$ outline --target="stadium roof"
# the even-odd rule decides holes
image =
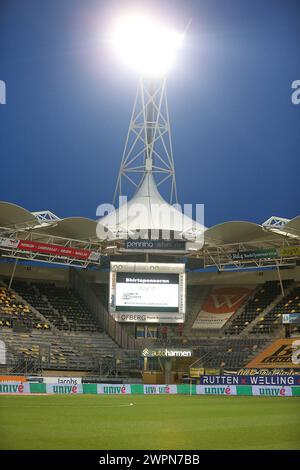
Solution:
[[[39,233],[44,233],[48,235],[51,235],[60,237],[91,241],[96,239],[96,232],[97,222],[91,219],[82,217],[70,217],[61,220],[54,224],[44,228],[39,229]]]
[[[13,203],[3,202],[0,201],[0,227],[15,228],[20,228],[31,227],[37,224],[37,220],[35,216],[30,212],[22,207],[14,204]]]
[[[297,216],[289,221],[282,229],[286,233],[294,235],[300,238],[300,216]]]
[[[243,221],[232,221],[219,224],[207,229],[205,232],[205,241],[209,244],[227,244],[248,243],[264,241],[269,242],[282,240],[282,235],[267,230],[259,224]]]
[[[226,222],[207,228],[184,215],[174,207],[169,205],[160,194],[152,175],[148,174],[133,198],[128,202],[127,207],[121,207],[101,219],[101,225],[107,227],[114,236],[127,228],[129,232],[139,229],[143,230],[156,229],[182,232],[182,225],[185,232],[204,232],[205,245],[219,246],[242,243],[260,246],[269,245],[281,245],[287,238],[289,242],[299,244],[300,238],[300,216],[295,217],[279,227],[267,227],[254,223],[243,221],[234,221]],[[10,234],[16,231],[30,233],[38,235],[38,239],[42,241],[44,237],[54,236],[83,241],[100,242],[97,232],[98,221],[82,217],[71,217],[63,219],[57,218],[48,222],[41,222],[36,213],[31,212],[24,208],[15,204],[0,201],[0,226],[2,234],[6,231]],[[164,206],[169,208],[170,218],[161,218],[154,209],[156,204],[158,208]],[[144,209],[137,213],[133,210],[135,203],[139,207]]]

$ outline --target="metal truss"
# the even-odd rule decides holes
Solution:
[[[155,80],[149,80],[141,79],[139,85],[136,96],[133,109],[120,167],[113,199],[113,202],[116,207],[120,196],[125,196],[130,197],[139,187],[143,179],[146,172],[154,173],[157,187],[163,187],[163,191],[171,204],[177,203],[177,193],[169,117],[166,90],[166,83],[165,79]]]
[[[263,228],[267,231],[277,233],[291,239],[295,239],[299,241],[300,243],[300,235],[299,231],[296,233],[291,233],[291,231],[285,229],[286,224],[291,221],[290,220],[290,219],[283,218],[275,216],[272,216],[262,224]]]
[[[53,222],[57,222],[61,220],[60,218],[50,211],[48,210],[44,211],[42,211],[32,212],[32,213],[36,218],[41,225],[48,224]]]
[[[266,228],[280,228],[285,226],[290,220],[290,219],[274,216],[272,216],[263,223],[262,226]]]
[[[62,247],[71,248],[82,250],[89,250],[99,254],[99,255],[103,253],[99,243],[86,242],[78,240],[54,236],[50,236],[33,231],[15,230],[0,227],[0,237],[16,240],[23,240],[58,245]],[[78,259],[78,258],[52,254],[37,252],[24,251],[14,247],[0,246],[0,257],[31,261],[35,261],[84,268],[101,264],[101,259],[100,255],[98,260]]]

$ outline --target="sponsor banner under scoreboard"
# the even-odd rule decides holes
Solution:
[[[114,320],[118,322],[135,323],[174,323],[178,324],[179,323],[183,323],[183,318],[184,318],[182,313],[170,312],[159,313],[153,312],[141,313],[129,312],[131,313],[119,312],[111,312],[110,314],[114,319]]]

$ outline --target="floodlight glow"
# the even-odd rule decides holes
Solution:
[[[134,69],[144,77],[160,77],[165,75],[173,64],[175,59],[176,53],[181,44],[184,36],[168,29],[153,19],[148,17],[136,15],[122,17],[116,24],[111,37],[113,46],[115,51],[122,61]]]

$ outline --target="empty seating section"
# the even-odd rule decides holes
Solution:
[[[76,346],[79,347],[81,352],[91,358],[96,359],[100,357],[112,356],[119,348],[116,344],[105,332],[92,334],[88,333],[72,333],[68,334],[68,339],[75,343],[76,341]]]
[[[51,331],[43,332],[37,330],[33,330],[29,333],[15,333],[12,329],[6,328],[1,331],[1,338],[6,344],[10,352],[21,355],[27,359],[34,359],[39,362],[38,366],[45,369],[90,370],[98,369],[102,357],[113,356],[118,347],[105,333],[85,334],[80,335],[74,333],[74,336],[55,336]]]
[[[56,337],[50,332],[38,332],[34,329],[31,333],[25,334],[15,333],[12,331],[6,330],[2,336],[7,346],[17,353],[21,354],[28,359],[35,359],[40,361],[40,367],[47,369],[84,369],[90,369],[93,365],[90,357],[85,356],[76,347],[69,344],[66,341],[64,337]]]
[[[261,286],[261,288],[249,300],[242,311],[238,316],[234,318],[230,325],[226,328],[225,333],[227,335],[238,335],[257,317],[262,314],[265,309],[281,294],[281,290],[280,283],[276,281],[268,281]],[[282,282],[286,289],[293,281],[287,280]]]
[[[85,304],[70,286],[59,282],[26,281],[15,279],[11,289],[0,285],[0,335],[8,347],[8,352],[18,358],[39,362],[41,369],[100,371],[102,358],[114,358],[120,347],[105,333],[100,330],[95,319]],[[191,327],[212,286],[207,286],[202,289],[196,285],[188,286],[186,323],[184,330],[176,325],[168,325],[168,335],[154,335],[153,342],[157,345],[190,347],[194,349],[194,356],[200,358],[201,367],[210,368],[235,369],[245,366],[268,342],[272,338],[267,336],[275,332],[282,324],[282,314],[300,312],[300,285],[291,288],[293,280],[283,281],[285,289],[289,288],[289,294],[280,301],[281,289],[278,281],[267,281],[258,288],[239,314],[231,322],[227,327],[217,331],[204,331],[196,335]],[[104,309],[107,309],[108,284],[90,284],[91,288],[96,294]],[[299,332],[299,325],[291,326],[291,334]],[[26,326],[23,331],[17,328],[19,324]],[[247,337],[240,334],[246,329]]]
[[[48,330],[50,327],[48,322],[44,321],[32,311],[31,307],[26,303],[22,301],[18,300],[16,294],[11,290],[4,286],[0,286],[0,327],[16,328],[19,325],[23,326],[29,329],[33,328],[40,329]]]
[[[39,283],[33,282],[29,283],[21,281],[15,281],[13,286],[16,291],[33,306],[57,328],[64,331],[81,331],[94,332],[98,329],[94,319],[81,300],[77,297],[75,293],[71,288],[67,287],[58,286],[52,283]]]
[[[219,339],[215,340],[209,339],[201,341],[196,354],[200,359],[201,366],[207,368],[239,368],[245,366],[250,360],[260,349],[266,345],[266,339],[240,338],[235,338],[233,339]]]
[[[9,354],[17,360],[36,361],[40,369],[81,370],[94,371],[99,369],[99,364],[104,357],[112,357],[119,348],[115,342],[104,332],[100,332],[94,318],[81,300],[70,287],[53,283],[47,283],[31,281],[26,281],[15,279],[13,283],[13,289],[0,286],[0,316],[1,338],[7,345]],[[15,325],[16,321],[28,327],[24,330],[16,330]],[[50,325],[55,325],[59,332]]]
[[[282,324],[282,315],[286,313],[296,313],[300,312],[300,286],[298,286],[293,289],[291,293],[285,297],[268,313],[260,317],[258,322],[255,324],[250,332],[252,334],[267,334],[274,333]]]

